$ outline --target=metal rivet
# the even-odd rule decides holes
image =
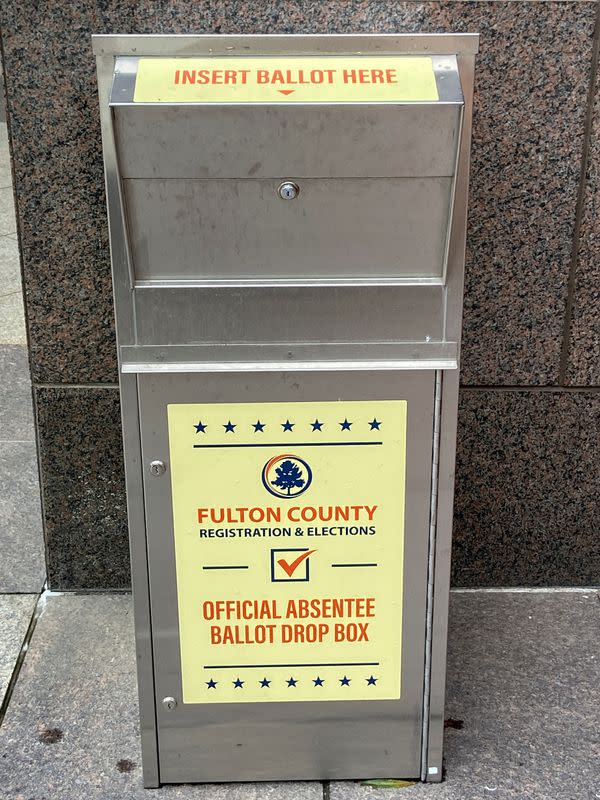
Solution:
[[[167,710],[174,710],[177,705],[177,701],[173,696],[168,696],[162,699],[162,703],[163,707]]]
[[[285,200],[289,200],[294,199],[298,196],[300,190],[298,185],[292,182],[287,181],[281,184],[278,189],[278,193],[281,198]]]
[[[151,474],[155,476],[159,476],[165,473],[166,469],[166,465],[161,460],[155,460],[150,463],[150,470]]]

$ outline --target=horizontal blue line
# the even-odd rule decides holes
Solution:
[[[376,563],[341,563],[337,564],[331,564],[331,567],[376,567],[379,565]]]
[[[297,442],[290,440],[286,442],[266,443],[230,444],[208,444],[204,445],[198,444],[193,445],[194,448],[233,448],[246,447],[250,448],[271,447],[287,447],[291,446],[298,447],[340,446],[358,446],[381,445],[384,443],[380,441],[370,442]]]
[[[234,669],[263,668],[289,668],[312,667],[338,667],[361,666],[379,666],[380,662],[340,662],[338,663],[306,663],[284,664],[244,664],[222,665],[204,665],[204,669]]]
[[[244,569],[248,569],[248,566],[234,565],[227,565],[225,566],[203,566],[202,569],[205,570],[215,570]]]

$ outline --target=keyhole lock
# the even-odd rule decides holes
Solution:
[[[166,465],[161,460],[155,460],[150,463],[149,469],[151,474],[155,476],[159,476],[165,473],[166,469]]]
[[[177,700],[172,696],[168,696],[162,699],[162,704],[165,709],[166,710],[170,711],[176,708],[177,704]]]
[[[281,199],[288,200],[295,199],[298,195],[300,190],[298,185],[293,182],[287,181],[282,183],[281,183],[278,189],[278,193]]]

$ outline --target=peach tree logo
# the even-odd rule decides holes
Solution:
[[[264,466],[262,472],[262,481],[265,488],[273,495],[280,498],[290,498],[297,497],[308,489],[312,481],[312,471],[307,462],[293,454],[284,454],[271,458]]]

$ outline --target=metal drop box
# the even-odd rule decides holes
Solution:
[[[360,35],[344,36],[95,36],[119,357],[145,783],[394,777],[441,781],[445,666],[458,382],[475,35]]]

